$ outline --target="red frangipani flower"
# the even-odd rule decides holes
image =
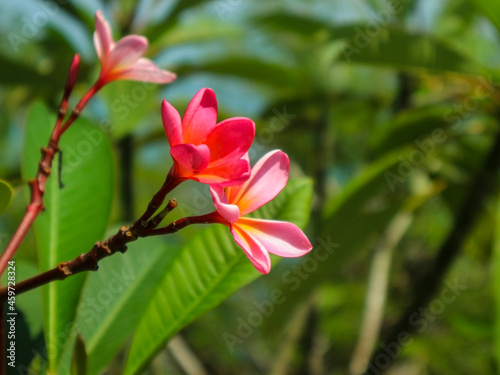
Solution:
[[[159,69],[151,60],[142,57],[147,49],[148,42],[145,37],[137,35],[130,35],[126,36],[115,43],[113,40],[110,27],[99,9],[95,16],[95,22],[96,30],[94,34],[94,42],[97,54],[101,64],[101,70],[98,82],[102,86],[111,81],[122,79],[140,81],[151,82],[159,84],[171,83],[176,77],[175,73]]]
[[[307,254],[313,247],[303,232],[295,225],[288,222],[248,218],[244,216],[260,207],[274,198],[285,186],[288,180],[289,160],[286,154],[278,149],[263,156],[252,169],[249,179],[240,185],[227,187],[226,188],[213,186],[210,189],[214,204],[221,217],[219,221],[228,226],[236,242],[243,250],[256,269],[263,274],[269,273],[271,265],[269,253],[284,257],[298,257]]]
[[[214,93],[211,89],[205,88],[197,92],[190,102],[182,119],[174,107],[164,100],[162,104],[162,119],[166,135],[171,148],[170,153],[174,161],[173,177],[181,180],[191,179],[212,185],[223,186],[233,185],[244,182],[250,175],[250,166],[246,154],[250,147],[255,135],[255,124],[250,119],[241,117],[230,118],[217,123],[217,101]]]

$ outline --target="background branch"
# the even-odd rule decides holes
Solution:
[[[440,249],[434,264],[418,283],[414,290],[415,296],[412,302],[404,312],[384,340],[384,346],[380,346],[370,359],[373,366],[375,360],[383,351],[382,347],[387,347],[390,343],[397,342],[398,335],[402,332],[412,333],[416,327],[410,323],[410,316],[422,307],[427,305],[438,290],[448,269],[459,252],[463,243],[478,217],[487,197],[493,193],[498,183],[498,173],[500,169],[500,131],[495,136],[493,145],[485,161],[483,168],[473,183],[452,229]]]

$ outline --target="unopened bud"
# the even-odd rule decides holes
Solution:
[[[77,78],[79,69],[80,59],[79,55],[75,54],[72,61],[69,71],[65,89],[65,98],[68,98],[76,83]]]

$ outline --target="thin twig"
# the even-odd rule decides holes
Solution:
[[[316,296],[312,294],[312,296],[299,305],[291,317],[288,323],[288,328],[286,331],[285,337],[279,351],[272,361],[273,364],[269,372],[272,375],[282,375],[290,373],[290,364],[296,347],[307,325],[308,318],[315,304]]]
[[[412,220],[412,215],[407,211],[401,211],[390,223],[383,239],[374,251],[367,288],[364,315],[360,331],[360,335],[354,351],[350,366],[350,373],[354,375],[362,374],[366,371],[366,367],[378,338],[383,319],[383,315],[388,286],[390,267],[394,250],[408,228]]]
[[[182,336],[178,334],[171,339],[168,344],[168,348],[174,358],[178,364],[183,370],[186,374],[195,375],[208,375],[208,373],[201,362],[196,355],[190,348],[188,344]]]

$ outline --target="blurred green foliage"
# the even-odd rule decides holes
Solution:
[[[21,175],[21,149],[29,109],[35,100],[43,101],[55,114],[64,86],[66,72],[74,52],[82,54],[82,70],[72,99],[76,100],[98,73],[98,63],[92,47],[93,15],[100,8],[111,22],[116,38],[132,32],[149,37],[148,55],[161,67],[178,73],[177,81],[151,90],[136,82],[116,82],[103,89],[83,112],[84,121],[100,131],[113,143],[115,185],[110,227],[130,223],[129,213],[140,214],[164,179],[171,162],[159,112],[161,100],[165,98],[182,112],[195,92],[202,87],[213,87],[219,101],[219,119],[235,116],[250,116],[257,124],[256,140],[251,152],[253,162],[270,149],[281,148],[291,157],[291,178],[307,176],[314,180],[313,210],[307,233],[316,250],[306,258],[280,260],[269,275],[257,279],[182,330],[183,341],[144,354],[155,357],[147,374],[186,374],[186,347],[207,374],[346,374],[352,362],[364,315],[378,314],[367,305],[367,295],[377,298],[387,295],[380,329],[373,350],[382,350],[380,345],[416,298],[429,292],[416,314],[419,323],[407,326],[410,337],[396,357],[391,374],[494,374],[498,372],[498,325],[499,266],[498,169],[488,170],[485,163],[498,141],[500,40],[498,4],[482,0],[386,0],[338,1],[316,0],[289,1],[191,0],[93,1],[25,0],[0,3],[0,153],[0,177],[13,187],[13,201],[0,218],[0,244],[4,244],[20,222],[26,203],[26,175]],[[93,327],[77,319],[81,335],[60,351],[61,363],[78,363],[96,374],[109,363],[107,374],[122,374],[133,333],[153,292],[140,289],[161,281],[161,267],[169,268],[171,254],[161,261],[161,251],[173,252],[201,230],[195,226],[176,235],[129,251],[143,251],[132,260],[107,259],[100,272],[88,276],[80,308],[121,269],[135,269],[136,277],[126,295],[114,295]],[[43,368],[46,357],[43,341],[40,293],[36,291],[17,297],[26,331],[18,340],[33,349],[22,358],[34,368]],[[439,298],[448,284],[439,282],[437,290],[421,288],[428,275],[448,238],[462,229],[465,235],[439,271],[443,280],[467,286],[448,304]],[[208,189],[189,183],[175,194],[180,206],[168,217],[172,218],[213,211]],[[402,213],[411,214],[411,223],[388,253],[391,268],[386,275],[377,275],[377,252],[393,236],[391,223]],[[17,254],[19,277],[35,275],[39,263],[34,236],[29,234]],[[485,173],[493,180],[492,189],[482,191],[468,227],[457,227],[465,203]],[[388,278],[388,288],[373,292],[372,274]],[[81,358],[85,349],[90,359]]]

